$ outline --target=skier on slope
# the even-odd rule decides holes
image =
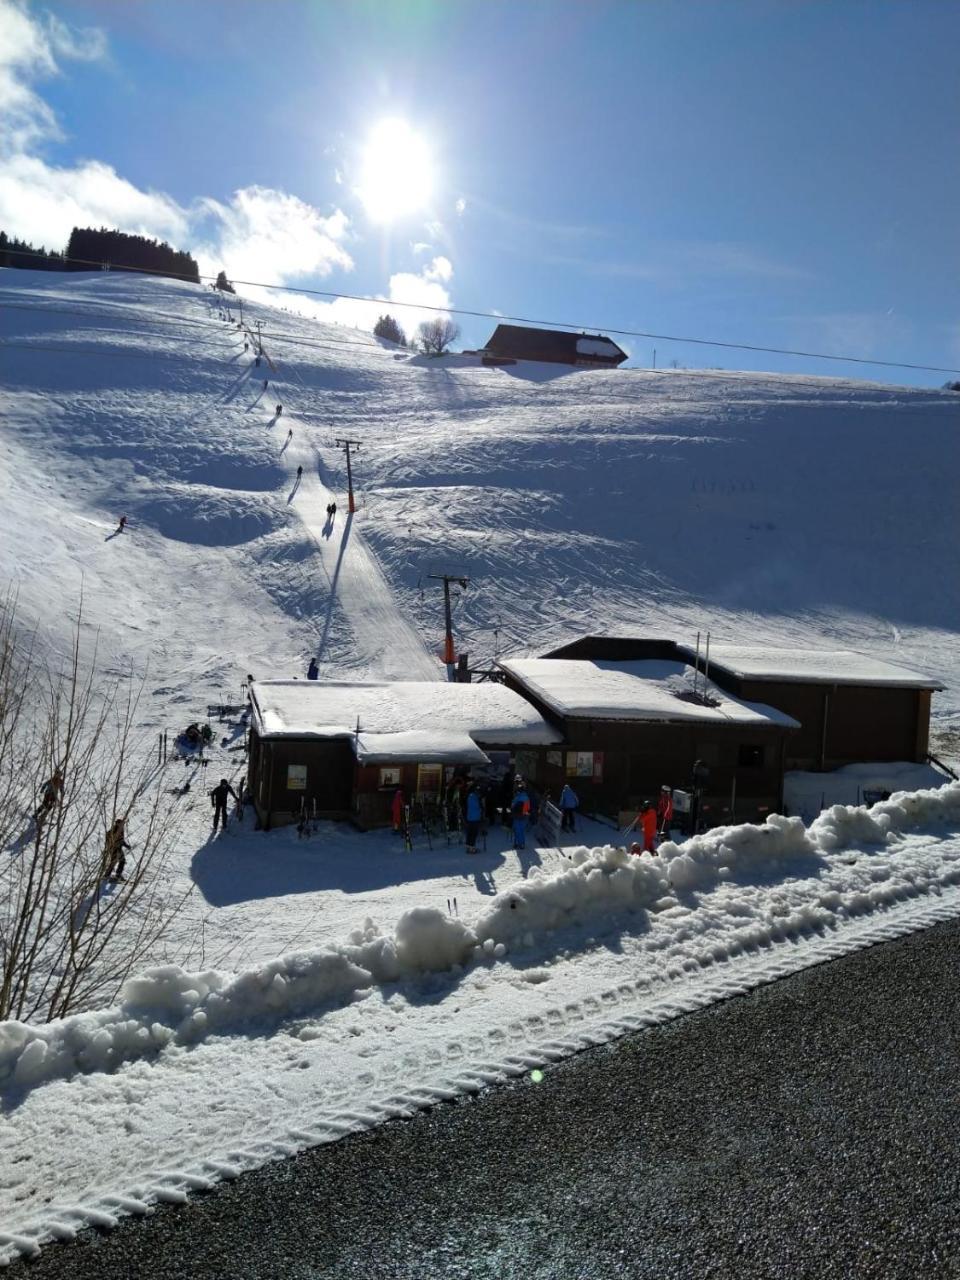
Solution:
[[[34,818],[35,823],[39,826],[48,813],[62,800],[64,781],[62,770],[58,767],[52,776],[44,785],[39,806]]]
[[[233,797],[238,802],[238,797],[226,778],[221,778],[220,783],[210,792],[211,802],[214,808],[213,833],[217,833],[218,821],[222,823],[222,830],[226,832],[227,824],[227,799],[228,795]]]
[[[311,657],[307,671],[307,679],[316,681],[318,679],[319,671],[316,658]]]
[[[118,533],[123,533],[128,519],[124,514],[119,518],[118,527]]]
[[[298,465],[296,474],[298,483],[302,479],[303,469],[302,465]]]
[[[283,408],[282,404],[278,403],[276,406],[276,417],[282,416]]]
[[[106,835],[102,859],[102,875],[104,879],[111,879],[115,881],[123,881],[125,861],[124,852],[132,847],[125,841],[125,821],[123,817],[117,817],[112,824]]]

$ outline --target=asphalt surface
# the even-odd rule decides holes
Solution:
[[[540,1084],[527,1079],[266,1167],[178,1208],[45,1249],[37,1261],[12,1266],[7,1275],[83,1280],[141,1277],[337,1278],[603,1280],[607,1277],[845,1277],[960,1277],[960,1021],[958,1015],[960,921],[864,951],[548,1068]]]

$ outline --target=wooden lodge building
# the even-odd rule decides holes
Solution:
[[[585,810],[616,816],[656,797],[662,784],[689,792],[696,760],[709,769],[700,812],[702,825],[761,820],[770,812],[782,811],[786,770],[824,771],[855,763],[927,760],[931,694],[943,686],[923,675],[851,652],[712,645],[708,671],[704,655],[674,641],[625,636],[584,636],[539,658],[502,660],[498,665],[505,683],[404,682],[359,684],[291,680],[255,682],[251,687],[250,782],[258,815],[264,827],[295,821],[301,812],[351,820],[364,828],[388,824],[392,798],[399,785],[408,797],[437,798],[454,767],[500,778],[505,767],[515,768],[541,793],[556,797],[569,779]]]
[[[249,780],[259,818],[264,828],[296,821],[301,813],[352,820],[364,828],[389,824],[393,794],[402,786],[406,796],[439,797],[448,765],[487,770],[518,758],[531,765],[542,750],[560,741],[560,735],[527,700],[498,683],[399,682],[362,684],[283,680],[252,683]]]
[[[519,360],[535,361],[593,368],[616,367],[629,357],[615,342],[606,336],[506,324],[499,324],[485,346],[478,351],[464,353],[481,355],[484,365],[511,364]]]
[[[729,693],[746,700],[769,703],[799,721],[800,729],[787,741],[786,768],[790,770],[827,771],[858,762],[926,762],[928,757],[931,697],[944,687],[925,675],[846,650],[828,651],[717,644],[710,647],[710,678]],[[677,646],[689,661],[696,661],[696,655],[689,647]],[[699,668],[704,669],[705,654],[700,652]]]
[[[556,798],[565,781],[571,781],[583,808],[615,815],[638,808],[644,800],[656,801],[661,786],[690,791],[695,760],[710,768],[700,810],[702,826],[737,821],[762,821],[769,812],[782,811],[784,765],[790,736],[800,727],[792,717],[769,706],[740,699],[699,676],[694,688],[694,670],[668,641],[632,641],[626,650],[614,642],[599,645],[611,655],[594,658],[557,656],[501,661],[508,687],[523,693],[562,734],[562,749],[545,752],[536,785]]]

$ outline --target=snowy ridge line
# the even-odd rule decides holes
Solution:
[[[734,956],[722,962],[703,956],[704,971],[681,980],[656,979],[652,985],[680,987],[651,997],[649,980],[623,985],[576,1005],[577,1012],[549,1010],[565,1020],[579,1015],[584,1023],[573,1035],[559,1039],[540,1039],[533,1033],[527,1043],[497,1058],[489,1057],[489,1047],[476,1036],[478,1061],[459,1065],[454,1074],[425,1071],[417,1083],[386,1095],[373,1094],[362,1104],[339,1110],[322,1109],[272,1138],[200,1160],[180,1170],[163,1169],[146,1175],[130,1189],[100,1195],[90,1202],[45,1206],[41,1213],[0,1232],[0,1266],[38,1254],[43,1243],[72,1239],[87,1225],[110,1229],[124,1216],[148,1214],[155,1203],[185,1204],[191,1191],[211,1189],[219,1181],[233,1179],[264,1164],[365,1131],[391,1119],[412,1117],[419,1111],[502,1084],[587,1049],[668,1022],[806,969],[960,916],[960,888],[951,888],[935,902],[914,902],[884,910],[884,916],[845,924],[829,936],[790,938],[793,945],[771,944],[774,950],[761,956]],[[616,1003],[625,992],[640,1004],[639,1010],[608,1017],[608,993]],[[529,1034],[545,1019],[536,1014],[525,1021]],[[405,1061],[406,1070],[420,1070],[422,1064]]]
[[[708,890],[737,874],[807,865],[813,877],[829,868],[828,855],[860,846],[892,846],[900,834],[924,828],[941,834],[960,823],[960,782],[936,790],[899,794],[871,808],[835,805],[807,828],[800,819],[770,815],[764,824],[718,828],[679,845],[666,842],[659,858],[635,857],[621,847],[570,850],[570,865],[551,877],[537,871],[495,897],[470,925],[429,906],[404,911],[392,932],[384,933],[369,919],[345,943],[284,955],[262,966],[236,974],[215,970],[191,973],[174,964],[153,968],[123,984],[120,1007],[74,1015],[41,1026],[12,1021],[0,1023],[0,1089],[18,1093],[79,1073],[114,1070],[123,1063],[155,1056],[171,1045],[193,1045],[215,1035],[274,1033],[287,1018],[348,1003],[361,991],[432,973],[462,974],[466,967],[503,958],[511,947],[521,955],[564,930],[585,925],[629,932],[629,917],[659,915],[680,906],[678,895]],[[886,869],[867,868],[862,886],[846,893],[829,888],[785,917],[744,925],[712,949],[716,959],[816,929],[960,882],[960,857],[944,855],[947,864],[896,881]]]

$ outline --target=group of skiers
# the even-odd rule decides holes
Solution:
[[[642,834],[642,841],[636,841],[631,845],[630,852],[635,854],[646,853],[656,854],[658,841],[669,837],[670,825],[673,818],[673,802],[671,788],[666,784],[661,787],[659,798],[655,806],[652,801],[644,801],[629,830],[634,827]]]
[[[528,825],[536,816],[534,806],[537,798],[527,788],[521,776],[508,773],[501,788],[507,788],[506,800],[495,785],[482,785],[461,772],[451,780],[443,801],[448,825],[453,829],[458,828],[462,817],[466,852],[477,855],[480,832],[495,822],[499,811],[506,826],[511,830],[513,847],[519,850],[525,849]],[[391,804],[392,827],[396,834],[404,833],[409,819],[405,793],[401,786],[394,793]]]
[[[117,882],[124,880],[125,854],[131,847],[126,840],[124,815],[114,818],[106,832],[99,870],[99,879]],[[64,801],[64,773],[62,768],[57,767],[41,789],[40,803],[33,817],[38,836],[45,822]]]

